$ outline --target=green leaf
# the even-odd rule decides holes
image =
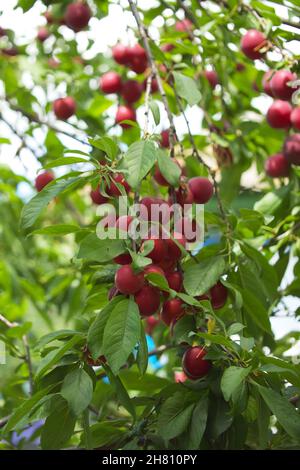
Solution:
[[[289,403],[286,398],[283,397],[278,393],[271,389],[256,384],[261,395],[264,400],[271,411],[288,434],[296,440],[300,440],[300,416],[292,404]]]
[[[79,249],[78,258],[83,258],[89,261],[96,261],[100,263],[105,263],[111,261],[115,257],[125,252],[126,251],[125,247],[124,240],[116,239],[99,239],[96,234],[92,233],[84,238],[81,243]]]
[[[244,329],[245,327],[246,326],[242,324],[237,322],[238,323],[235,323],[231,324],[227,330],[227,335],[230,336],[234,335],[238,333]]]
[[[93,323],[91,325],[88,332],[87,342],[89,350],[92,356],[96,360],[103,352],[103,338],[105,326],[109,317],[111,313],[115,307],[123,298],[122,296],[117,296],[112,299],[101,311],[97,316]]]
[[[124,156],[124,163],[127,170],[128,174],[127,180],[129,184],[133,189],[137,189],[138,185],[151,169],[155,163],[157,158],[157,151],[153,142],[148,140],[144,140],[135,142],[130,146]]]
[[[281,206],[284,201],[290,190],[290,186],[284,186],[272,192],[269,192],[262,197],[259,201],[255,203],[254,208],[255,210],[260,212],[263,214],[270,215],[275,213],[277,209]]]
[[[95,147],[105,152],[108,157],[113,160],[116,158],[119,152],[119,148],[116,142],[112,139],[106,136],[104,137],[92,139],[89,139],[90,144]]]
[[[26,12],[31,9],[34,4],[36,0],[19,0],[18,5],[18,6],[22,8],[24,12]]]
[[[90,429],[91,448],[95,449],[99,447],[110,447],[124,435],[125,429],[118,428],[110,422],[100,422],[102,423],[97,423],[91,426]],[[85,446],[85,436],[83,435],[80,442],[80,446]]]
[[[84,369],[80,368],[74,370],[67,374],[62,385],[61,394],[65,399],[68,403],[70,408],[76,416],[81,414],[87,407],[90,403],[92,399],[93,391],[93,382],[91,378]]]
[[[42,449],[48,450],[52,450],[59,449],[64,446],[71,437],[73,433],[76,422],[76,417],[72,413],[68,406],[68,404],[64,399],[60,399],[56,406],[54,411],[48,416],[42,429],[41,438],[41,445]]]
[[[83,334],[74,330],[62,329],[64,330],[58,330],[47,334],[41,337],[37,342],[34,347],[35,351],[41,349],[48,344],[53,341],[58,340],[65,339],[69,337],[73,337],[75,335],[83,335]]]
[[[186,268],[184,276],[184,287],[187,293],[192,296],[196,296],[204,294],[217,282],[224,271],[226,266],[224,258],[220,256],[216,256],[218,257],[209,258],[202,260],[198,264],[190,265]]]
[[[77,231],[81,230],[80,227],[74,225],[60,224],[62,225],[57,225],[47,226],[40,229],[35,230],[30,234],[33,235],[47,235],[51,236],[64,235],[77,232]]]
[[[265,309],[263,305],[257,297],[251,292],[249,290],[243,289],[242,295],[243,297],[243,305],[244,309],[254,322],[264,331],[270,334],[272,334],[271,326],[270,321],[267,310]]]
[[[37,369],[36,376],[37,381],[42,377],[47,370],[48,370],[62,358],[66,352],[73,348],[79,341],[82,341],[82,336],[74,336],[59,348],[52,351],[42,358]]]
[[[158,125],[159,125],[160,121],[160,110],[158,105],[157,102],[152,100],[150,103],[150,109],[152,113],[154,120],[155,124]]]
[[[187,439],[187,446],[184,448],[191,450],[198,449],[200,445],[202,439],[206,428],[207,419],[208,415],[208,397],[205,393],[200,399],[193,410],[188,432]]]
[[[141,324],[141,337],[139,343],[138,351],[137,356],[137,365],[142,376],[146,373],[148,365],[148,349],[146,337],[145,332],[143,326],[143,324]]]
[[[120,403],[132,416],[135,421],[136,418],[136,413],[133,401],[131,399],[126,389],[123,384],[122,379],[121,381],[120,377],[114,375],[110,368],[107,364],[103,364],[103,367],[108,377],[111,384],[114,388],[116,392],[117,396],[118,399]]]
[[[109,317],[104,329],[103,346],[103,352],[114,374],[124,365],[129,355],[137,343],[140,337],[140,330],[141,328],[139,310],[135,302],[130,299],[124,299],[115,306]]]
[[[179,96],[187,101],[190,106],[192,106],[199,103],[201,96],[195,81],[193,79],[178,72],[172,72],[175,80],[175,87],[177,92]]]
[[[158,432],[165,440],[169,440],[183,433],[188,428],[195,405],[186,403],[185,396],[181,392],[177,392],[172,396],[167,399],[163,404],[160,410],[158,417]]]
[[[27,229],[31,227],[34,223],[43,209],[47,206],[49,202],[59,194],[66,190],[76,186],[82,179],[75,176],[74,178],[58,180],[58,181],[49,183],[46,187],[29,201],[29,203],[24,206],[21,214],[21,218],[20,225],[22,229]]]
[[[74,157],[64,157],[57,159],[52,162],[51,162],[44,166],[45,169],[55,168],[56,167],[74,164],[83,163],[92,163],[92,162],[84,158]]]
[[[235,366],[231,366],[225,370],[222,377],[221,382],[221,389],[223,394],[226,401],[229,401],[232,396],[240,386],[251,371],[251,367],[245,368]]]
[[[180,177],[181,175],[181,170],[180,168],[172,158],[167,155],[166,151],[162,149],[157,149],[158,164],[160,171],[164,177],[170,184],[171,185],[175,187],[178,186]]]

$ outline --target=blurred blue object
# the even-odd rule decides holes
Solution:
[[[151,365],[153,369],[158,369],[161,367],[162,367],[160,362],[157,356],[150,356],[149,358],[149,362]],[[146,335],[147,343],[148,347],[148,351],[152,351],[156,347],[152,337],[148,335]]]

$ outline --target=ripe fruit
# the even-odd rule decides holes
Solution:
[[[54,176],[52,172],[48,171],[41,173],[36,177],[35,182],[35,186],[38,192],[39,192],[48,184],[52,181],[54,180]]]
[[[143,286],[141,290],[135,294],[135,301],[139,308],[140,314],[143,316],[149,316],[153,314],[158,310],[160,303],[160,292],[158,288],[148,285]]]
[[[167,247],[167,258],[171,260],[176,261],[180,259],[182,255],[182,252],[180,248],[177,244],[179,244],[185,247],[186,241],[183,235],[179,233],[175,232],[174,231],[173,237],[176,241],[176,242],[172,239],[170,238],[165,240]]]
[[[99,366],[106,362],[106,359],[104,355],[99,356],[97,359],[93,359],[91,354],[87,346],[85,346],[83,350],[86,362],[91,366]]]
[[[55,114],[57,118],[62,120],[66,120],[72,116],[75,112],[76,108],[76,104],[73,98],[68,96],[64,98],[62,98],[56,99],[53,104],[53,109]]]
[[[193,28],[193,23],[187,18],[184,19],[180,21],[176,22],[175,26],[175,30],[179,32],[187,32],[192,30]]]
[[[18,55],[19,53],[19,51],[17,47],[13,46],[12,47],[6,48],[1,49],[1,53],[5,55],[10,57],[14,57]]]
[[[170,185],[166,179],[164,177],[160,171],[159,167],[156,163],[154,174],[154,178],[157,183],[162,186],[168,186]]]
[[[164,302],[161,314],[161,317],[164,323],[169,326],[173,323],[175,322],[184,314],[183,303],[180,299],[176,298],[172,299],[170,299]]]
[[[176,260],[171,259],[169,256],[168,256],[163,259],[163,260],[159,262],[159,267],[165,271],[166,272],[174,270],[176,268],[176,264],[177,264]]]
[[[283,153],[288,162],[295,165],[299,166],[300,164],[300,134],[294,134],[286,138],[283,149]]]
[[[131,263],[132,262],[132,258],[130,254],[129,253],[126,253],[119,255],[114,258],[114,262],[117,264],[123,265],[127,265]]]
[[[182,275],[179,271],[176,271],[172,272],[166,273],[165,277],[166,277],[169,287],[174,290],[178,292],[180,292],[182,289],[183,279]]]
[[[254,29],[250,29],[242,38],[241,43],[241,48],[244,54],[249,58],[254,60],[259,59],[264,55],[259,51],[266,46],[267,42],[265,35],[259,31]]]
[[[121,76],[117,73],[112,71],[106,73],[101,77],[100,82],[100,88],[102,92],[108,94],[113,93],[117,93],[121,92],[122,88],[122,81]]]
[[[265,164],[265,170],[268,176],[275,178],[288,176],[290,171],[290,165],[287,160],[282,153],[280,153],[269,157],[266,161]]]
[[[150,90],[152,94],[157,92],[158,90],[158,83],[156,79],[157,78],[152,78],[151,83],[151,85]],[[147,79],[145,79],[143,83],[143,88],[146,92],[147,86]]]
[[[146,321],[145,330],[148,335],[150,335],[152,334],[154,329],[159,323],[159,319],[158,319],[153,316],[150,316],[146,318]]]
[[[218,76],[216,72],[217,71],[211,70],[205,70],[204,73],[205,78],[206,78],[213,89],[216,87],[219,82]]]
[[[289,100],[297,88],[297,87],[294,88],[288,85],[288,82],[293,81],[297,79],[297,75],[287,70],[281,70],[276,72],[275,72],[271,80],[271,90],[274,96],[275,97],[282,100]]]
[[[186,381],[188,377],[186,375],[183,371],[179,372],[180,371],[176,371],[175,373],[174,371],[174,378],[176,383],[182,383]]]
[[[107,202],[108,198],[102,195],[99,191],[99,185],[96,189],[92,190],[91,189],[90,195],[93,202],[98,205],[103,204]]]
[[[150,237],[149,240],[153,240],[154,246],[150,253],[147,254],[147,258],[148,256],[154,263],[159,262],[166,256],[167,252],[167,248],[165,240],[161,239],[153,238]],[[144,243],[143,242],[141,249],[142,252],[144,247]]]
[[[161,133],[161,138],[160,142],[161,146],[165,148],[169,148],[170,144],[170,141],[169,136],[170,132],[168,128],[167,130],[163,130]]]
[[[279,100],[275,100],[268,110],[267,113],[267,120],[269,125],[274,128],[289,128],[291,124],[291,119],[292,106],[286,101]]]
[[[175,221],[174,228],[178,233],[182,233],[187,241],[192,243],[198,240],[199,240],[201,234],[201,230],[199,225],[197,224],[195,220],[192,220],[188,217],[184,217]]]
[[[127,120],[136,122],[136,114],[134,109],[130,107],[125,105],[122,105],[118,107],[118,108],[115,119],[116,124],[120,124],[123,129],[126,129],[131,127],[132,126],[128,123],[124,123],[121,121],[125,121]]]
[[[49,32],[47,28],[43,27],[41,27],[38,31],[37,38],[40,42],[44,42],[49,36]]]
[[[110,196],[114,197],[121,196],[121,192],[120,190],[115,183],[119,185],[123,186],[124,189],[126,193],[129,193],[131,189],[129,185],[125,179],[124,175],[120,173],[113,174],[113,178],[110,182],[110,186],[107,188],[107,192]]]
[[[77,32],[85,28],[88,24],[91,16],[91,12],[89,7],[87,4],[77,1],[79,2],[69,4],[67,7],[64,18],[65,23],[68,27]]]
[[[293,109],[290,116],[292,125],[295,129],[300,130],[300,107],[297,107]]]
[[[51,14],[51,10],[50,12],[49,10],[45,12],[44,15],[45,18],[48,24],[53,24],[54,22],[54,18],[52,12]]]
[[[167,43],[161,46],[161,50],[164,52],[169,52],[173,50],[175,46],[173,44]]]
[[[182,359],[182,363],[183,369],[186,375],[192,380],[196,380],[203,377],[208,374],[211,367],[211,361],[204,359],[207,352],[203,347],[198,346],[194,346],[186,350],[184,354]]]
[[[176,198],[176,202],[182,206],[184,206],[184,204],[192,204],[194,201],[194,197],[192,192],[188,186],[184,185],[185,186],[181,186],[178,190],[175,191]]]
[[[145,49],[141,46],[138,44],[135,45],[129,48],[129,67],[135,72],[139,74],[144,72],[146,69],[148,65],[147,55]]]
[[[145,275],[150,274],[157,274],[163,276],[165,276],[163,269],[158,266],[151,264],[153,265],[149,265],[144,268],[144,273]]]
[[[271,87],[271,77],[273,77],[274,73],[274,71],[270,70],[264,74],[262,81],[263,89],[265,93],[272,97],[274,97]]]
[[[216,309],[222,308],[225,304],[228,296],[228,290],[219,280],[210,290],[210,295],[211,303],[213,308]]]
[[[144,283],[144,275],[142,272],[138,273],[134,273],[132,266],[129,264],[123,266],[119,268],[115,275],[115,283],[117,288],[122,294],[127,295],[135,294],[143,287]]]
[[[197,203],[203,204],[209,201],[212,196],[214,191],[213,186],[213,185],[209,180],[209,179],[201,177],[194,177],[189,180],[188,185],[193,195],[194,201]]]
[[[128,232],[130,225],[133,220],[133,217],[129,215],[130,216],[123,215],[125,216],[121,216],[117,219],[115,227],[121,230]]]
[[[126,65],[129,63],[130,59],[130,50],[128,46],[125,46],[121,44],[117,44],[117,45],[113,47],[112,52],[113,57],[115,61],[116,62],[121,65]]]
[[[159,222],[163,224],[169,220],[171,216],[171,210],[168,202],[163,199],[155,197],[145,197],[140,200],[140,219],[145,220]]]
[[[140,83],[135,80],[127,80],[123,85],[121,94],[123,98],[126,102],[130,104],[135,102],[139,100],[142,94],[142,87]]]

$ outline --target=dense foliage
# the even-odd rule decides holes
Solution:
[[[147,2],[94,0],[18,0],[16,7],[25,11],[44,5],[44,27],[38,28],[35,43],[23,43],[16,31],[6,29],[0,18],[0,122],[7,133],[0,136],[2,155],[11,144],[7,135],[13,131],[19,144],[16,154],[21,170],[16,175],[9,164],[0,166],[0,339],[6,347],[6,365],[0,365],[0,404],[1,448],[204,449],[300,449],[300,365],[288,352],[300,335],[294,331],[275,341],[271,319],[282,313],[296,317],[300,312],[285,306],[287,296],[300,297],[300,191],[300,114],[297,77],[300,72],[298,58],[288,46],[300,38],[299,1],[228,0],[220,1],[172,0]],[[102,205],[109,202],[116,206],[127,195],[131,206],[141,200],[150,208],[155,202],[168,209],[170,202],[204,204],[204,245],[190,251],[185,237],[153,240],[122,238],[100,239],[98,231]],[[93,54],[94,40],[88,35],[89,25],[106,17],[112,4],[122,5],[124,18],[131,15],[128,39],[102,54]],[[29,154],[37,159],[41,167],[38,176],[28,168],[26,158]],[[116,225],[127,232],[134,217],[134,212]],[[286,20],[276,15],[274,5],[285,6]],[[26,202],[21,189],[28,183],[33,195]],[[102,41],[100,20],[97,41]],[[105,218],[108,232],[113,226]]]

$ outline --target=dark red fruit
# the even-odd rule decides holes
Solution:
[[[180,299],[176,298],[172,299],[170,299],[164,302],[161,314],[161,317],[164,323],[169,326],[173,323],[177,321],[180,317],[184,315],[184,312],[183,303]]]
[[[292,87],[288,85],[288,83],[297,79],[297,75],[287,70],[281,70],[276,72],[275,72],[271,80],[271,89],[273,96],[279,99],[284,100],[290,100],[292,94],[296,91],[297,87]]]
[[[173,50],[175,46],[173,44],[167,43],[161,46],[161,50],[164,52],[169,52]]]
[[[35,182],[35,186],[38,192],[39,192],[47,185],[52,181],[54,180],[54,176],[52,172],[48,171],[41,173],[36,177]]]
[[[159,319],[153,316],[150,316],[146,318],[146,321],[145,330],[148,335],[152,335],[153,331],[155,328],[159,323]]]
[[[158,221],[163,224],[167,222],[170,218],[172,212],[168,203],[168,202],[160,198],[152,197],[145,197],[140,200],[140,208],[141,212],[140,217],[143,220],[153,221],[158,222]]]
[[[142,94],[142,87],[140,83],[135,80],[127,80],[123,85],[121,94],[123,98],[126,102],[130,104],[135,102],[139,100]]]
[[[279,100],[275,100],[268,110],[267,113],[267,120],[269,125],[274,128],[289,128],[291,125],[291,117],[292,107],[287,101]]]
[[[290,169],[290,165],[289,163],[282,153],[280,153],[269,157],[266,161],[265,164],[265,170],[268,176],[272,177],[273,178],[285,177],[289,175]]]
[[[135,294],[135,301],[138,305],[141,316],[149,316],[154,314],[158,309],[160,305],[160,292],[158,288],[148,285],[143,286],[141,290]]]
[[[113,174],[113,178],[110,182],[110,186],[107,188],[107,192],[110,196],[114,197],[121,196],[121,192],[120,190],[115,183],[119,185],[123,186],[124,189],[126,193],[129,193],[131,189],[129,185],[126,181],[124,175],[120,173]]]
[[[128,216],[124,215],[125,216],[121,216],[117,219],[115,227],[121,230],[128,232],[130,225],[133,220],[133,217],[129,215]]]
[[[241,44],[241,48],[244,54],[249,58],[254,60],[259,59],[264,55],[259,51],[266,46],[267,42],[265,35],[261,32],[255,29],[251,29],[242,37]]]
[[[175,221],[174,228],[178,233],[182,233],[187,241],[191,243],[193,243],[198,240],[199,240],[201,235],[201,231],[200,227],[196,222],[195,220],[191,220],[191,219],[187,217],[184,217]]]
[[[150,274],[157,274],[163,276],[165,276],[164,272],[162,268],[156,265],[149,265],[144,268],[144,273],[145,275]]]
[[[134,273],[132,266],[128,264],[123,266],[119,268],[115,275],[115,283],[117,288],[122,294],[127,295],[135,294],[143,287],[144,283],[144,275],[142,272],[138,273]]]
[[[264,74],[262,82],[264,92],[269,95],[269,96],[274,97],[271,87],[271,77],[273,77],[274,73],[274,71],[270,70]]]
[[[100,82],[100,88],[102,92],[106,94],[115,93],[120,93],[122,89],[122,81],[121,76],[117,73],[112,71],[106,73],[101,77]]]
[[[194,201],[194,197],[192,192],[188,186],[186,185],[184,185],[179,188],[179,189],[175,191],[176,198],[176,202],[182,206],[184,206],[184,204],[192,204]]]
[[[300,107],[297,107],[293,109],[290,116],[292,125],[295,129],[300,130]]]
[[[44,42],[49,36],[49,32],[47,28],[43,27],[41,27],[38,31],[37,38],[40,42]]]
[[[147,56],[146,52],[144,48],[138,44],[135,45],[129,48],[129,67],[135,72],[139,74],[144,72],[147,68],[148,64]]]
[[[79,2],[68,4],[64,18],[65,24],[70,28],[76,32],[80,31],[85,28],[88,24],[91,17],[91,12],[89,7],[87,4],[77,1]]]
[[[288,162],[297,166],[299,166],[300,164],[300,134],[294,134],[286,138],[283,149],[283,153]]]
[[[129,63],[130,59],[130,50],[128,46],[125,46],[121,44],[117,44],[117,45],[113,47],[112,52],[113,57],[116,62],[121,65],[126,65]]]
[[[182,245],[184,248],[186,244],[186,241],[183,235],[179,233],[175,232],[174,231],[173,237],[176,241],[176,242],[172,239],[170,238],[165,240],[167,247],[167,254],[166,258],[174,261],[178,261],[181,257],[182,256],[182,252],[180,248],[177,244]]]
[[[84,353],[85,359],[88,364],[93,367],[100,366],[104,363],[106,363],[106,359],[104,355],[99,356],[97,359],[93,359],[91,354],[87,346],[85,346],[84,349]]]
[[[180,21],[176,22],[175,26],[175,30],[179,32],[187,32],[192,31],[193,27],[193,23],[187,18],[184,19]]]
[[[108,198],[102,195],[99,191],[99,185],[96,189],[92,190],[91,189],[90,195],[92,200],[95,204],[100,205],[106,203],[108,200]]]
[[[158,83],[156,79],[157,78],[152,78],[151,81],[151,85],[150,90],[152,94],[157,92],[158,90]],[[147,79],[145,79],[143,83],[143,88],[146,92],[147,86]]]
[[[169,148],[170,144],[170,140],[169,136],[170,132],[168,128],[167,130],[163,130],[161,133],[161,138],[160,142],[161,146],[165,148]]]
[[[205,78],[207,79],[210,85],[213,89],[216,87],[219,82],[219,79],[217,74],[216,71],[212,70],[205,70],[204,73]]]
[[[58,119],[65,120],[69,119],[75,112],[76,110],[76,104],[73,98],[71,97],[67,97],[63,98],[60,98],[55,100],[53,104],[53,109],[55,114]]]
[[[117,264],[123,265],[127,265],[131,263],[132,262],[132,258],[130,254],[129,253],[126,253],[119,255],[114,258],[114,262]]]
[[[194,177],[189,180],[188,184],[189,188],[193,195],[194,201],[197,203],[203,204],[209,201],[211,198],[213,194],[214,190],[213,185],[209,180],[209,179],[201,177]]]
[[[123,129],[126,129],[131,127],[132,126],[128,123],[124,123],[121,121],[132,121],[136,122],[136,114],[134,109],[128,106],[123,105],[125,106],[119,106],[117,111],[115,120],[116,124],[120,124]]]
[[[214,309],[218,309],[222,308],[225,304],[228,296],[228,290],[219,280],[210,290],[210,297],[212,306]]]
[[[211,361],[204,359],[207,352],[203,347],[198,346],[194,346],[186,350],[184,354],[182,359],[182,363],[183,369],[186,375],[192,380],[196,380],[206,376],[211,368]]]
[[[161,239],[153,238],[150,237],[147,241],[152,240],[154,244],[154,246],[151,252],[147,254],[147,258],[148,257],[155,263],[159,262],[166,256],[167,252],[167,248],[165,240]],[[142,244],[141,251],[143,251],[144,245],[145,244]]]
[[[182,291],[183,279],[182,275],[179,271],[175,271],[173,272],[166,273],[165,277],[166,277],[169,287],[174,290],[178,292]]]

